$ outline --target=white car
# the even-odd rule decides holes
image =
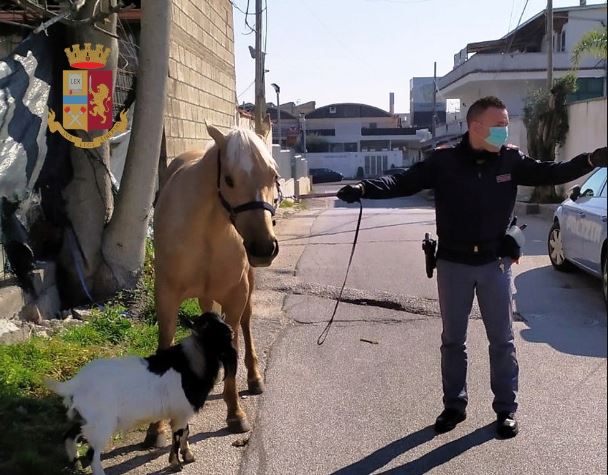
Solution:
[[[599,168],[587,180],[582,186],[575,186],[571,191],[570,197],[559,206],[554,215],[554,222],[548,235],[548,252],[552,264],[556,269],[565,271],[571,269],[575,266],[593,275],[602,279],[604,298],[608,306],[608,247],[607,236],[608,232],[607,213],[607,168]]]

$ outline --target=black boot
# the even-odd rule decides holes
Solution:
[[[440,433],[444,433],[453,430],[457,424],[465,420],[466,418],[466,412],[455,409],[445,409],[438,417],[436,421],[434,426],[435,432]]]
[[[498,435],[503,438],[510,438],[515,437],[518,433],[519,429],[517,420],[515,418],[515,414],[507,412],[502,412],[497,414],[497,426],[496,430]]]

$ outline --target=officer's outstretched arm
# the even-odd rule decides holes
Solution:
[[[520,156],[514,165],[513,170],[513,180],[520,185],[530,186],[551,185],[563,184],[576,179],[592,171],[594,167],[589,163],[589,153],[581,154],[568,161],[561,162],[545,161],[535,160],[521,153]]]
[[[422,162],[417,163],[403,173],[389,176],[385,176],[375,179],[367,179],[362,181],[364,188],[364,198],[377,199],[381,199],[412,195],[422,190],[434,187],[434,169],[432,155],[430,158]]]

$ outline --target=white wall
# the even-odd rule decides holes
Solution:
[[[379,156],[387,158],[387,168],[391,168],[391,166],[399,167],[403,166],[403,155],[401,151],[384,151],[380,152],[356,152],[334,153],[307,153],[307,159],[309,168],[328,168],[340,173],[347,178],[355,178],[359,166],[365,168],[365,157]]]
[[[591,152],[600,147],[607,146],[607,111],[608,103],[606,98],[587,100],[571,104],[568,108],[570,128],[565,143],[563,147],[557,150],[557,160],[568,160],[582,153]],[[585,181],[586,177],[582,177],[567,184],[562,187],[563,191],[567,190],[576,184],[581,184]]]
[[[526,154],[528,153],[527,142],[527,132],[523,121],[523,117],[513,117],[515,118],[510,118],[508,143],[517,146],[522,152]]]
[[[545,86],[546,80],[503,80],[499,77],[495,77],[493,80],[473,81],[465,83],[453,92],[449,94],[452,99],[460,99],[461,103],[461,117],[465,118],[469,107],[477,100],[483,97],[492,95],[497,97],[503,101],[507,107],[511,119],[523,116],[524,98],[530,92]]]
[[[272,145],[272,153],[273,157],[277,163],[278,167],[279,176],[286,179],[292,178],[291,165],[292,158],[296,155],[292,149],[280,149],[279,145]]]
[[[571,52],[574,46],[588,30],[602,27],[602,22],[606,22],[606,7],[599,7],[601,8],[586,10],[582,10],[570,12],[568,22],[564,27],[566,34],[566,51]]]
[[[599,147],[606,146],[607,142],[607,102],[606,98],[599,98],[586,101],[577,102],[569,105],[568,110],[570,127],[565,144],[563,148],[563,153],[560,153],[560,159],[569,159],[580,153],[589,152]]]

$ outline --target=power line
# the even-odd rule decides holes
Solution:
[[[511,30],[511,25],[514,11],[515,5],[515,1],[517,0],[512,0],[512,5],[510,14],[508,27],[507,31],[507,35]]]
[[[508,45],[503,54],[508,52],[510,49],[517,33],[517,29],[518,29],[520,25],[526,9],[529,2],[529,0],[526,0],[517,24],[517,25],[513,31],[513,33],[510,41]]]
[[[267,49],[267,44],[268,24],[268,15],[267,0],[265,0],[264,3],[264,11],[265,15],[264,26],[264,46],[263,53],[265,56]]]
[[[255,83],[255,78],[241,93],[237,95],[237,100],[251,88]]]
[[[255,32],[255,31],[254,27],[249,24],[248,17],[253,13],[251,12],[250,11],[250,0],[247,0],[247,5],[245,10],[244,10],[240,7],[232,0],[230,0],[230,4],[238,11],[245,15],[245,17],[244,21],[246,28],[250,31],[248,31],[242,34],[247,35],[249,35]]]

